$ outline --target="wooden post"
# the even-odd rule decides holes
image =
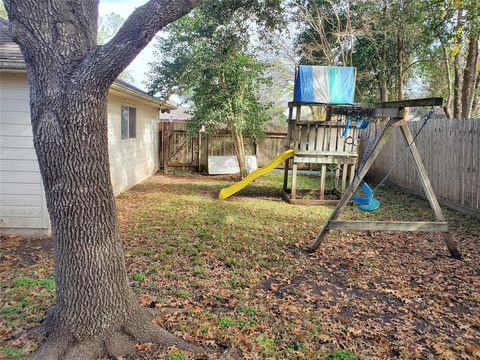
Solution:
[[[292,142],[292,136],[293,138],[293,150],[296,151],[297,149],[296,126],[297,121],[300,121],[301,117],[301,105],[297,105],[296,108],[295,120],[292,115],[292,119],[289,122],[288,132],[287,137],[287,145],[290,149]],[[298,165],[295,162],[294,158],[287,161],[288,164],[293,163],[292,170],[291,194],[291,198],[294,199],[296,195],[296,185],[297,169]],[[288,168],[286,168],[284,174],[284,189],[286,193],[288,183]],[[294,111],[290,107],[290,112]]]
[[[322,164],[321,169],[320,189],[320,200],[324,200],[325,198],[325,186],[326,176],[327,166],[324,164]]]
[[[291,199],[295,199],[296,197],[297,176],[297,170],[298,164],[294,162],[293,165],[292,173],[291,192]]]
[[[168,169],[168,165],[169,157],[168,153],[169,143],[170,123],[164,123],[163,130],[162,135],[163,133],[163,137],[162,141],[163,149],[162,148],[163,154],[163,169],[164,173],[167,173]]]
[[[369,155],[365,160],[363,165],[358,171],[358,176],[355,177],[343,194],[336,207],[324,225],[314,241],[307,249],[308,252],[313,252],[317,250],[326,237],[329,231],[328,226],[331,221],[337,219],[343,209],[347,204],[353,194],[361,182],[376,158],[384,146],[394,129],[393,125],[399,120],[397,119],[389,119],[380,136]]]
[[[285,146],[285,150],[291,149],[290,148],[292,140],[291,138],[294,132],[292,128],[293,116],[293,107],[289,107],[288,125],[287,132],[286,142]],[[286,193],[288,189],[288,179],[290,164],[291,163],[290,159],[287,159],[284,164],[284,181],[283,188],[285,192]],[[298,111],[298,105],[297,107],[297,113]]]
[[[342,174],[342,179],[341,190],[342,194],[344,193],[347,186],[347,180],[348,168],[348,164],[344,164],[342,165],[343,169]]]
[[[435,194],[424,165],[415,143],[414,143],[412,134],[407,124],[400,127],[403,136],[409,148],[418,172],[423,189],[430,204],[433,210],[436,221],[441,222],[445,222],[445,218],[442,211]],[[452,257],[456,259],[461,259],[461,255],[451,233],[447,232],[444,238],[448,249]]]
[[[350,169],[349,171],[350,171],[348,182],[351,183],[353,180],[355,176],[355,166],[357,165],[353,164],[351,164],[349,165]]]

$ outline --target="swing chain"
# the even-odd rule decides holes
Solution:
[[[424,119],[423,123],[411,142],[404,150],[401,156],[393,166],[387,173],[383,178],[375,187],[373,190],[374,191],[382,185],[404,158],[411,148],[420,134],[431,118],[434,112],[434,110],[433,105],[432,107],[427,114]]]

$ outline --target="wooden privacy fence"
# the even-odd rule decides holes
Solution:
[[[467,213],[476,217],[480,217],[480,119],[460,120],[447,120],[443,118],[432,118],[415,141],[421,155],[435,192],[439,199],[444,205]],[[377,181],[382,179],[402,155],[406,146],[400,131],[396,130],[389,140],[369,171],[368,176]],[[413,160],[408,153],[388,178],[387,182],[423,195],[422,187],[415,169]],[[409,125],[414,137],[422,125],[423,121],[413,121]]]
[[[231,135],[227,132],[221,132],[213,134],[199,133],[192,137],[187,134],[185,122],[182,121],[160,122],[160,144],[159,148],[160,168],[166,170],[172,170],[180,168],[204,172],[208,167],[208,156],[227,155],[234,155],[234,147]],[[280,153],[284,151],[285,140],[287,131],[286,127],[281,126],[276,128],[271,128],[267,130],[265,136],[255,142],[245,138],[245,147],[246,155],[257,155],[257,163],[259,167],[265,166]]]

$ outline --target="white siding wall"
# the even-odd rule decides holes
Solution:
[[[35,152],[33,147],[32,132],[30,121],[29,100],[29,89],[26,74],[20,73],[0,73],[0,228],[21,228],[27,232],[34,229],[47,234],[49,227],[49,219],[46,207],[41,177]]]
[[[0,72],[0,233],[13,233],[39,235],[48,232],[50,226],[41,177],[35,152],[33,146],[29,107],[29,90],[26,74]],[[114,193],[118,194],[154,174],[158,168],[158,108],[134,97],[111,91],[108,100],[110,169]],[[122,104],[137,107],[137,138],[122,140],[120,132],[120,116]]]
[[[158,131],[159,109],[140,100],[130,97],[120,95],[111,91],[109,95],[108,107],[109,125],[109,145],[110,167],[113,188],[115,195],[129,188],[155,173],[158,169],[159,164],[158,153]],[[136,108],[136,138],[128,139],[121,139],[121,105],[127,105]]]

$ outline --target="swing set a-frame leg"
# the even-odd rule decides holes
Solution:
[[[446,231],[444,237],[446,244],[451,256],[456,259],[461,259],[461,255],[454,240],[452,235],[448,230],[445,218],[439,204],[432,187],[427,173],[417,148],[410,130],[407,125],[400,126],[401,131],[413,158],[425,193],[434,213],[437,223],[431,223],[433,231]],[[317,250],[328,234],[330,225],[335,223],[336,220],[365,176],[369,169],[387,141],[395,127],[393,126],[398,120],[392,119],[387,122],[380,137],[372,150],[359,170],[357,175],[347,189],[338,203],[337,206],[328,219],[317,236],[315,240],[307,249],[308,252],[313,252]],[[416,224],[408,230],[405,227],[405,231],[415,231]],[[397,230],[397,225],[391,228]]]
[[[379,138],[362,166],[358,170],[357,174],[344,193],[338,203],[336,207],[316,237],[313,243],[308,246],[307,251],[310,252],[315,252],[322,243],[328,234],[330,221],[336,220],[353,195],[355,191],[362,181],[369,169],[389,138],[394,129],[393,124],[399,120],[397,119],[391,119],[386,124]]]
[[[434,213],[435,220],[441,222],[445,222],[445,218],[435,194],[426,170],[413,138],[411,131],[407,125],[402,125],[400,128],[403,136],[409,148],[418,172],[419,177],[424,191]],[[451,256],[456,259],[461,259],[461,255],[450,231],[449,231],[444,234],[444,239]]]

